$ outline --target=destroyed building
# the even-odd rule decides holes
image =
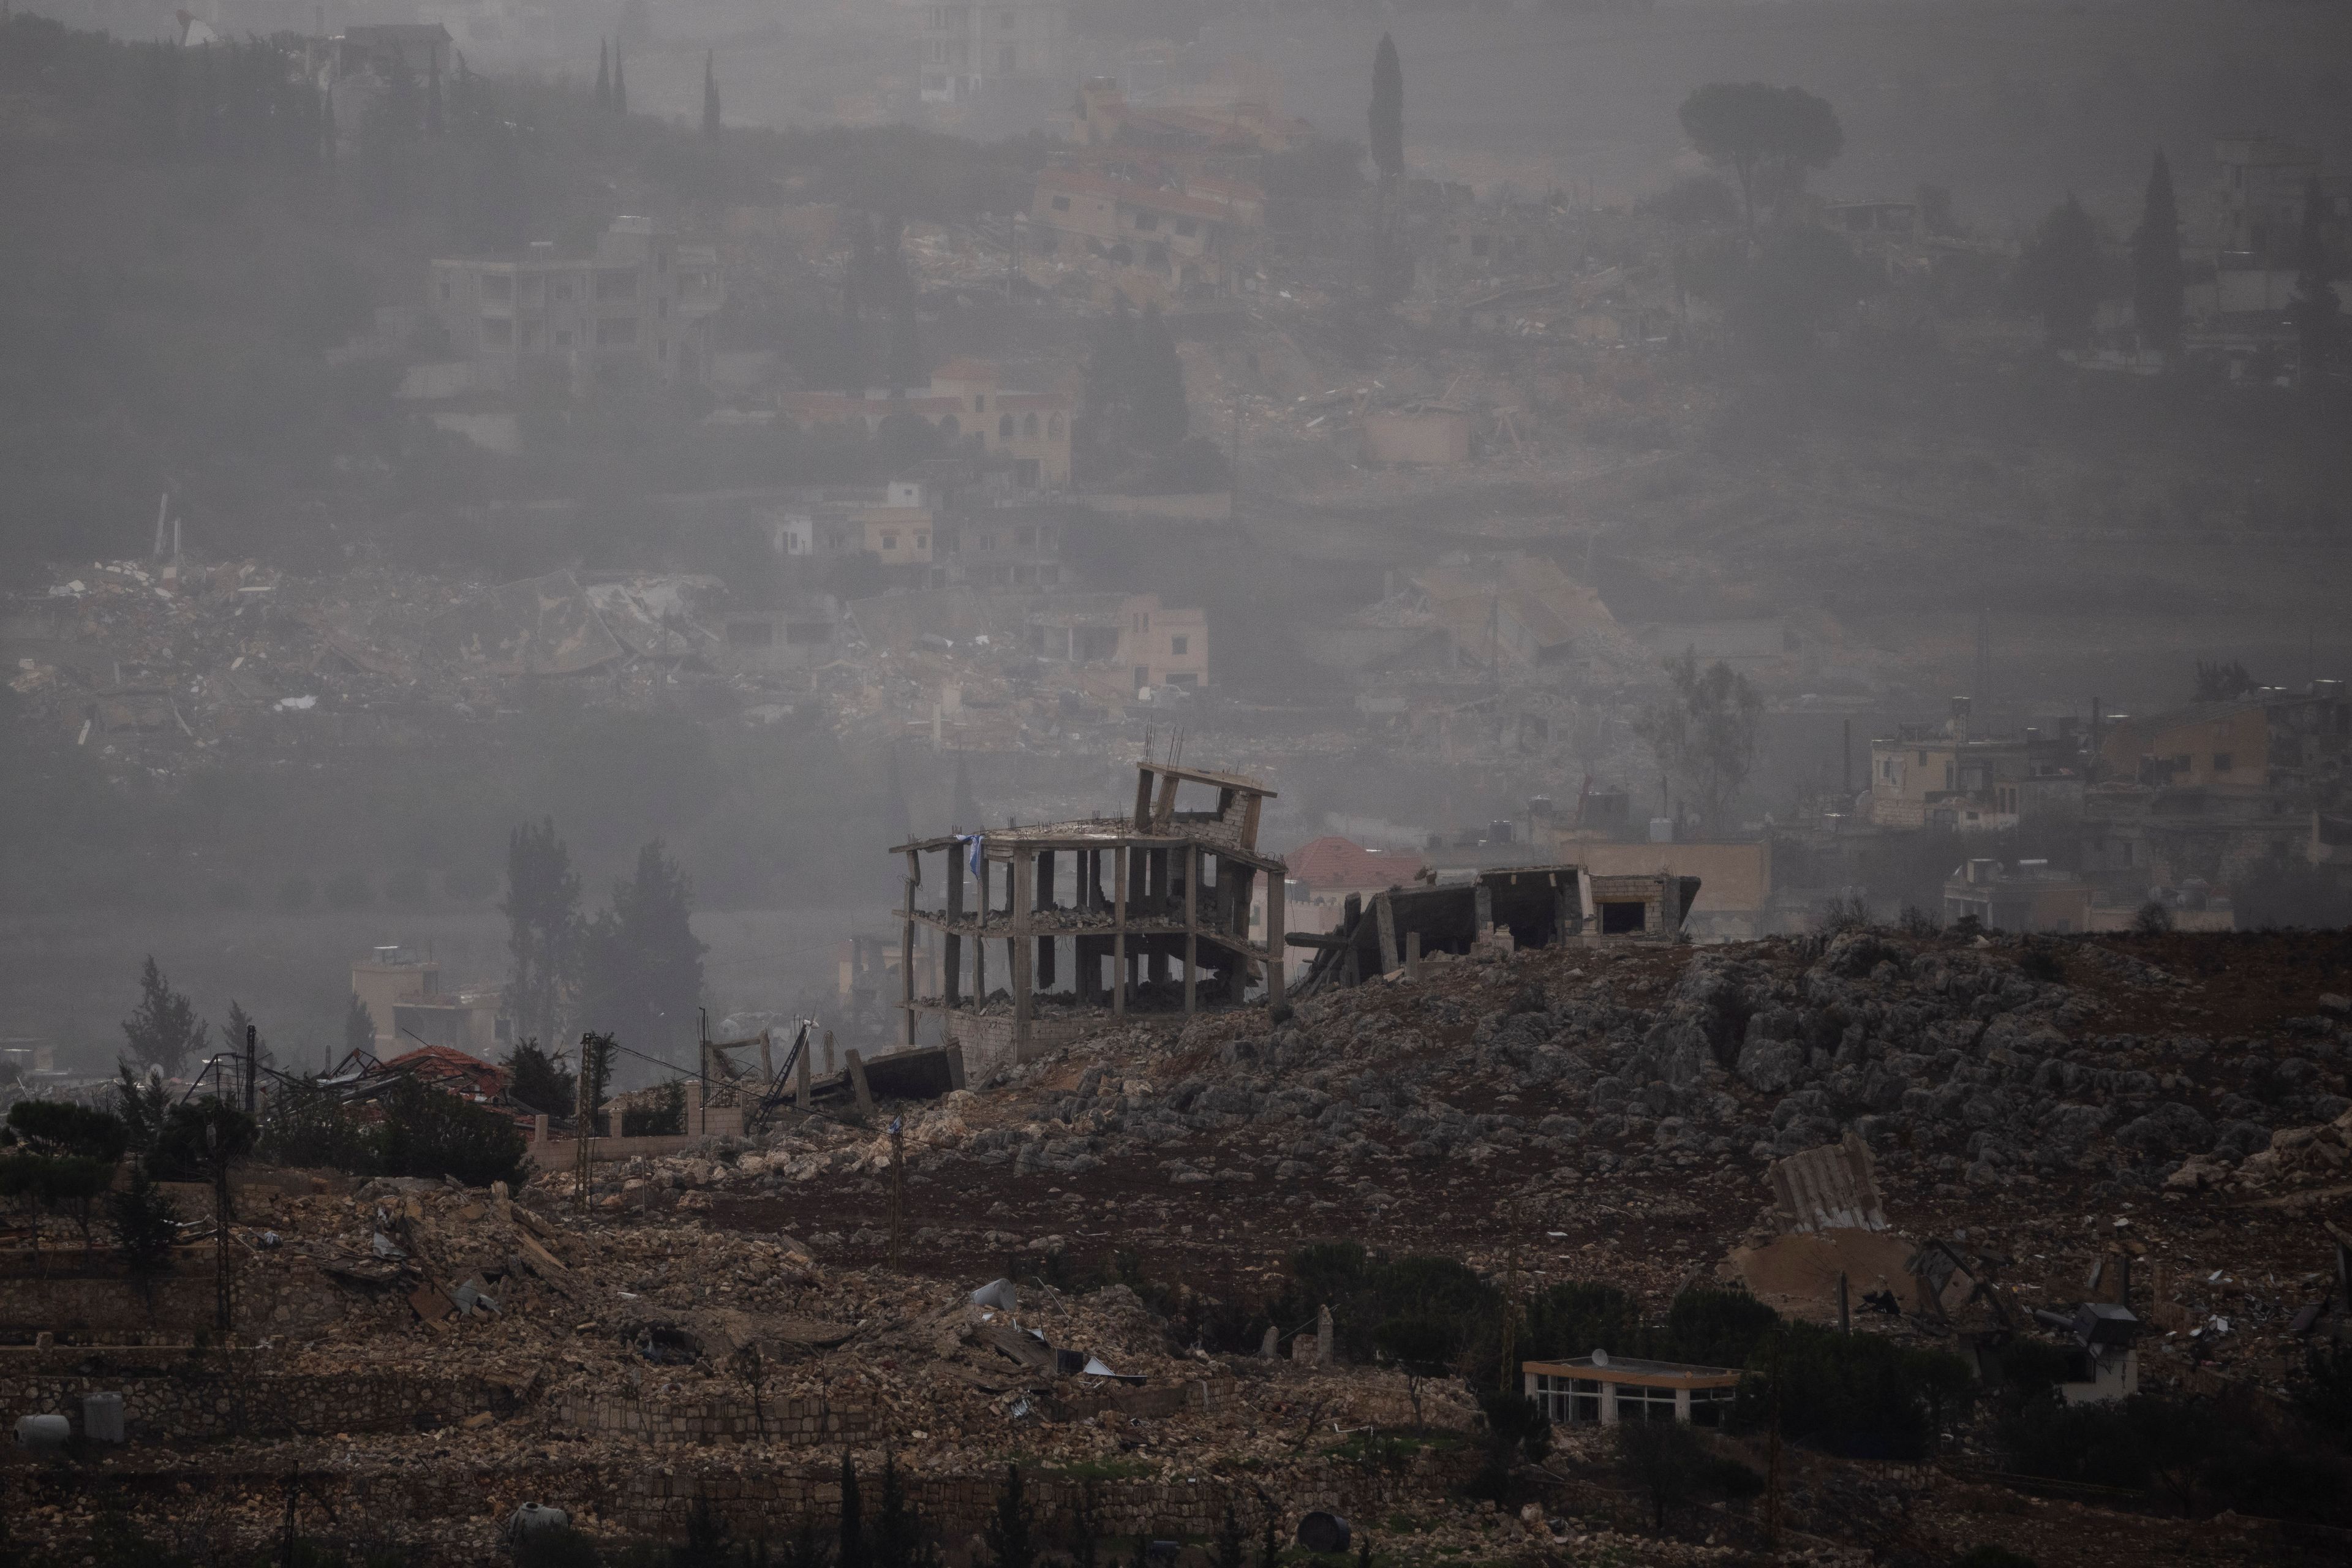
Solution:
[[[675,230],[650,218],[625,216],[615,219],[588,256],[560,256],[552,241],[535,242],[521,255],[433,261],[427,302],[453,353],[471,366],[477,390],[512,393],[532,367],[549,366],[578,384],[593,378],[600,369],[625,363],[661,382],[699,383],[709,376],[710,322],[726,297],[715,249],[680,243]]]
[[[944,941],[941,994],[918,996],[915,963],[901,961],[903,1042],[912,1047],[926,1019],[939,1018],[949,1040],[960,1042],[975,1076],[1027,1060],[1131,1012],[1192,1015],[1204,1007],[1238,1005],[1255,994],[1278,1005],[1285,993],[1283,931],[1276,913],[1262,940],[1252,940],[1250,914],[1256,879],[1280,879],[1286,868],[1256,848],[1262,805],[1275,794],[1254,779],[1147,760],[1139,764],[1132,815],[934,837],[894,847],[907,859],[901,942],[912,953],[919,926],[937,930]],[[1004,943],[1005,983],[992,990],[987,950],[1000,938]],[[1180,810],[1180,793],[1215,792],[1213,805]],[[922,904],[925,857],[935,857],[932,900]]]

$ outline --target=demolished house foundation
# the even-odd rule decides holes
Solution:
[[[1467,882],[1391,888],[1367,900],[1349,895],[1337,927],[1328,932],[1289,934],[1288,946],[1315,950],[1316,956],[1293,993],[1297,998],[1414,968],[1422,957],[1441,953],[1466,955],[1478,944],[1507,938],[1514,948],[1639,941],[1671,942],[1678,935],[1699,890],[1700,879],[1666,874],[1597,876],[1571,863],[1485,869]]]

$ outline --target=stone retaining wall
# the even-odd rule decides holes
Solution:
[[[16,1275],[0,1287],[0,1334],[22,1335],[47,1331],[61,1337],[124,1335],[163,1331],[182,1337],[213,1329],[216,1309],[216,1283],[210,1256],[180,1258],[173,1272],[154,1280],[148,1289],[117,1273]],[[236,1319],[240,1331],[257,1334],[318,1330],[342,1318],[351,1300],[330,1278],[304,1261],[275,1262],[241,1270],[236,1280]]]
[[[609,1453],[583,1461],[554,1460],[487,1468],[460,1460],[429,1470],[412,1465],[303,1472],[305,1509],[331,1508],[337,1518],[499,1520],[526,1500],[551,1503],[589,1519],[602,1536],[680,1540],[698,1498],[707,1498],[738,1538],[784,1542],[806,1518],[828,1532],[839,1516],[838,1460],[779,1462],[757,1450],[688,1463],[648,1463]],[[1425,1452],[1394,1470],[1317,1458],[1256,1469],[1240,1482],[1212,1477],[1111,1477],[1093,1482],[1102,1535],[1207,1538],[1218,1528],[1229,1500],[1253,1530],[1265,1496],[1281,1508],[1286,1533],[1306,1510],[1327,1509],[1357,1521],[1373,1521],[1461,1487],[1475,1457]],[[991,1467],[950,1475],[901,1469],[910,1500],[937,1536],[958,1542],[982,1528],[996,1501],[1003,1471]],[[105,1485],[136,1514],[186,1506],[177,1489],[185,1481],[201,1493],[275,1496],[285,1480],[280,1472],[173,1468],[139,1473],[110,1467]],[[1046,1542],[1062,1539],[1087,1485],[1081,1478],[1025,1468],[1024,1489]],[[19,1482],[33,1501],[53,1500],[76,1484],[69,1473],[27,1474]],[[874,1455],[861,1454],[860,1471],[872,1507]]]
[[[509,1415],[520,1409],[528,1391],[476,1376],[422,1376],[387,1369],[330,1376],[266,1371],[266,1352],[240,1350],[197,1352],[183,1346],[100,1352],[99,1365],[86,1372],[93,1352],[80,1350],[0,1351],[0,1426],[27,1414],[63,1413],[80,1429],[84,1396],[106,1391],[123,1395],[127,1439],[132,1444],[425,1430],[451,1426],[478,1414]]]
[[[871,1406],[836,1406],[820,1399],[764,1400],[756,1415],[747,1395],[660,1402],[622,1394],[560,1395],[550,1408],[549,1424],[554,1430],[628,1436],[660,1447],[759,1441],[791,1447],[826,1446],[873,1441],[879,1431]],[[1234,1396],[1236,1383],[1232,1377],[1217,1377],[1155,1387],[1092,1389],[1063,1398],[1047,1394],[1042,1403],[1055,1420],[1079,1419],[1110,1408],[1136,1416],[1165,1416],[1184,1409],[1219,1408]]]

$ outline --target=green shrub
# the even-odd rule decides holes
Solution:
[[[2312,1426],[2338,1447],[2352,1447],[2352,1346],[2314,1344],[2307,1350],[2303,1376],[2294,1382],[2291,1394],[2297,1411]]]
[[[257,1148],[264,1158],[283,1165],[329,1168],[357,1174],[373,1173],[377,1153],[375,1132],[349,1103],[335,1093],[310,1082],[282,1083],[269,1100],[263,1114]]]
[[[686,1131],[686,1100],[683,1081],[674,1080],[661,1087],[652,1103],[625,1109],[621,1114],[621,1136],[627,1137],[678,1135]]]
[[[378,1135],[377,1165],[383,1174],[394,1176],[453,1177],[469,1186],[483,1187],[499,1180],[519,1184],[527,1144],[510,1117],[409,1079],[404,1079],[381,1101],[386,1117]]]
[[[2068,1406],[2047,1395],[2027,1403],[2000,1422],[1995,1437],[2006,1467],[2020,1473],[2063,1480],[2147,1491],[2184,1512],[2221,1509],[2333,1525],[2352,1524],[2352,1463],[2280,1420],[2274,1405],[2251,1396],[2176,1399],[2144,1394],[2118,1403]]]
[[[171,1270],[172,1249],[177,1238],[179,1215],[175,1205],[156,1182],[143,1161],[132,1163],[125,1187],[108,1194],[109,1219],[116,1237],[118,1250],[133,1278],[143,1283]]]
[[[2043,1397],[2058,1384],[2076,1377],[2077,1353],[2042,1341],[2019,1338],[2001,1345],[1990,1357],[2002,1388],[2002,1397],[2012,1408]]]
[[[1591,1281],[1570,1281],[1552,1286],[1536,1294],[1528,1302],[1519,1342],[1528,1359],[1564,1359],[1586,1355],[1597,1349],[1617,1353],[1633,1353],[1642,1332],[1637,1305],[1626,1292],[1614,1286]]]
[[[1784,1437],[1849,1457],[1915,1459],[1924,1456],[1941,1420],[1964,1396],[1974,1379],[1966,1363],[1948,1352],[1910,1349],[1875,1335],[1841,1332],[1802,1322],[1787,1322],[1758,1342],[1734,1404],[1734,1425],[1745,1430],[1777,1426]]]

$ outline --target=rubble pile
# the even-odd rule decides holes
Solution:
[[[1748,1276],[1780,1310],[1835,1321],[1816,1275],[1891,1296],[1868,1331],[1948,1347],[1987,1302],[2016,1323],[2121,1289],[2142,1320],[2142,1388],[2275,1391],[2301,1345],[2336,1331],[2325,1270],[2342,1228],[2274,1201],[2285,1190],[2344,1218],[2326,1173],[2343,1146],[2345,1016],[2289,936],[2242,940],[2221,970],[2181,960],[2200,950],[2111,938],[2036,944],[1859,932],[1706,950],[1644,943],[1511,951],[1498,942],[1297,1005],[1127,1025],[931,1102],[785,1117],[761,1135],[600,1167],[584,1195],[568,1167],[488,1193],[407,1179],[257,1199],[237,1236],[243,1299],[281,1300],[272,1282],[309,1279],[332,1307],[251,1326],[233,1352],[236,1394],[171,1403],[130,1386],[133,1446],[97,1463],[152,1492],[198,1482],[220,1532],[260,1541],[280,1517],[280,1476],[297,1453],[319,1492],[392,1513],[429,1561],[478,1562],[518,1502],[556,1501],[609,1537],[676,1534],[697,1495],[772,1535],[825,1502],[843,1450],[868,1468],[890,1452],[953,1546],[974,1524],[1009,1458],[1030,1468],[1041,1500],[1094,1479],[1123,1529],[1206,1535],[1234,1494],[1369,1519],[1381,1553],[1406,1563],[1558,1554],[1643,1563],[1712,1562],[1753,1546],[1724,1520],[1656,1538],[1599,1436],[1563,1432],[1547,1510],[1525,1519],[1462,1500],[1479,1447],[1468,1390],[1323,1358],[1315,1324],[1265,1323],[1292,1248],[1328,1237],[1462,1258],[1500,1284],[1605,1279],[1658,1307],[1693,1280]],[[1979,1498],[1965,1479],[1792,1458],[1782,1552],[1828,1562],[1913,1520],[1957,1546],[2029,1523],[2111,1562],[2099,1513]],[[1791,1235],[1790,1161],[1823,1163],[1855,1149],[1857,1185],[1813,1181],[1849,1217]],[[100,1348],[55,1351],[41,1396],[68,1400],[113,1376]],[[2260,1549],[2217,1527],[2148,1521],[2133,1551],[2175,1551],[2189,1531],[2221,1561]],[[1372,1460],[1371,1436],[1412,1422],[1415,1393],[1430,1433],[1415,1456]],[[42,1540],[88,1528],[88,1491],[29,1513]],[[184,1380],[205,1358],[152,1349]]]

